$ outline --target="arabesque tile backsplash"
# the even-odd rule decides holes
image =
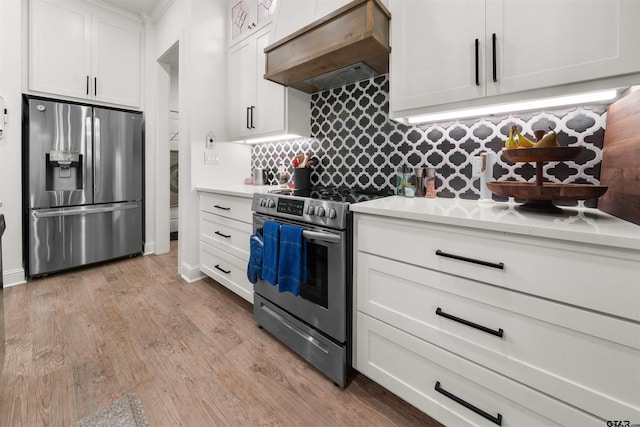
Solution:
[[[312,138],[259,144],[252,147],[251,167],[261,167],[274,172],[282,161],[291,173],[293,169],[291,162],[295,154],[309,151],[319,162],[311,176],[312,185],[360,187],[379,190],[394,189],[396,173],[400,166],[428,166],[437,168],[437,197],[456,197],[466,199],[480,198],[479,178],[472,176],[471,158],[486,150],[499,153],[504,144],[510,125],[515,124],[532,139],[533,130],[553,128],[557,132],[560,145],[583,146],[586,150],[574,161],[546,163],[543,172],[548,180],[559,183],[585,183],[598,184],[599,180],[607,105],[603,105],[539,112],[494,116],[477,119],[416,126],[406,126],[389,119],[389,87],[388,76],[384,75],[339,88],[313,94],[311,102]],[[511,164],[498,154],[492,177],[497,180],[535,181],[535,165],[530,163]],[[274,173],[272,182],[276,183]]]

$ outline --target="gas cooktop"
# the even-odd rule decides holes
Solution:
[[[319,186],[311,189],[308,196],[314,199],[331,200],[331,201],[347,203],[355,203],[367,201],[384,197],[390,196],[394,194],[393,190],[369,190],[356,187],[354,188],[327,186]],[[293,195],[297,195],[295,191]]]
[[[282,194],[282,192],[266,194],[254,194],[252,206],[252,210],[257,213],[271,215],[275,217],[294,219],[299,221],[341,229],[346,228],[348,220],[349,204],[393,195],[393,191],[373,191],[356,188],[334,187],[314,187],[310,190],[295,190],[290,194]]]

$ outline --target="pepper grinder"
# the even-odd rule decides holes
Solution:
[[[418,197],[425,197],[425,181],[424,177],[426,168],[420,167],[415,167],[414,170],[415,179],[416,183],[416,187],[415,196]]]

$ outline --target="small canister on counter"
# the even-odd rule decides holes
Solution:
[[[430,198],[436,198],[436,178],[435,176],[436,172],[436,168],[427,168],[427,172],[425,180],[426,181],[425,185],[426,189],[425,193],[425,197]]]

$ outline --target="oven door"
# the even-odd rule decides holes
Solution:
[[[347,256],[348,244],[346,231],[342,231],[327,229],[294,221],[271,217],[254,213],[254,231],[263,226],[264,222],[269,220],[284,224],[297,226],[304,229],[303,235],[307,242],[307,283],[301,286],[299,296],[295,296],[289,292],[279,292],[278,287],[260,279],[254,286],[254,291],[262,297],[337,341],[343,343],[347,341],[346,320],[347,288],[348,284],[347,269]]]

